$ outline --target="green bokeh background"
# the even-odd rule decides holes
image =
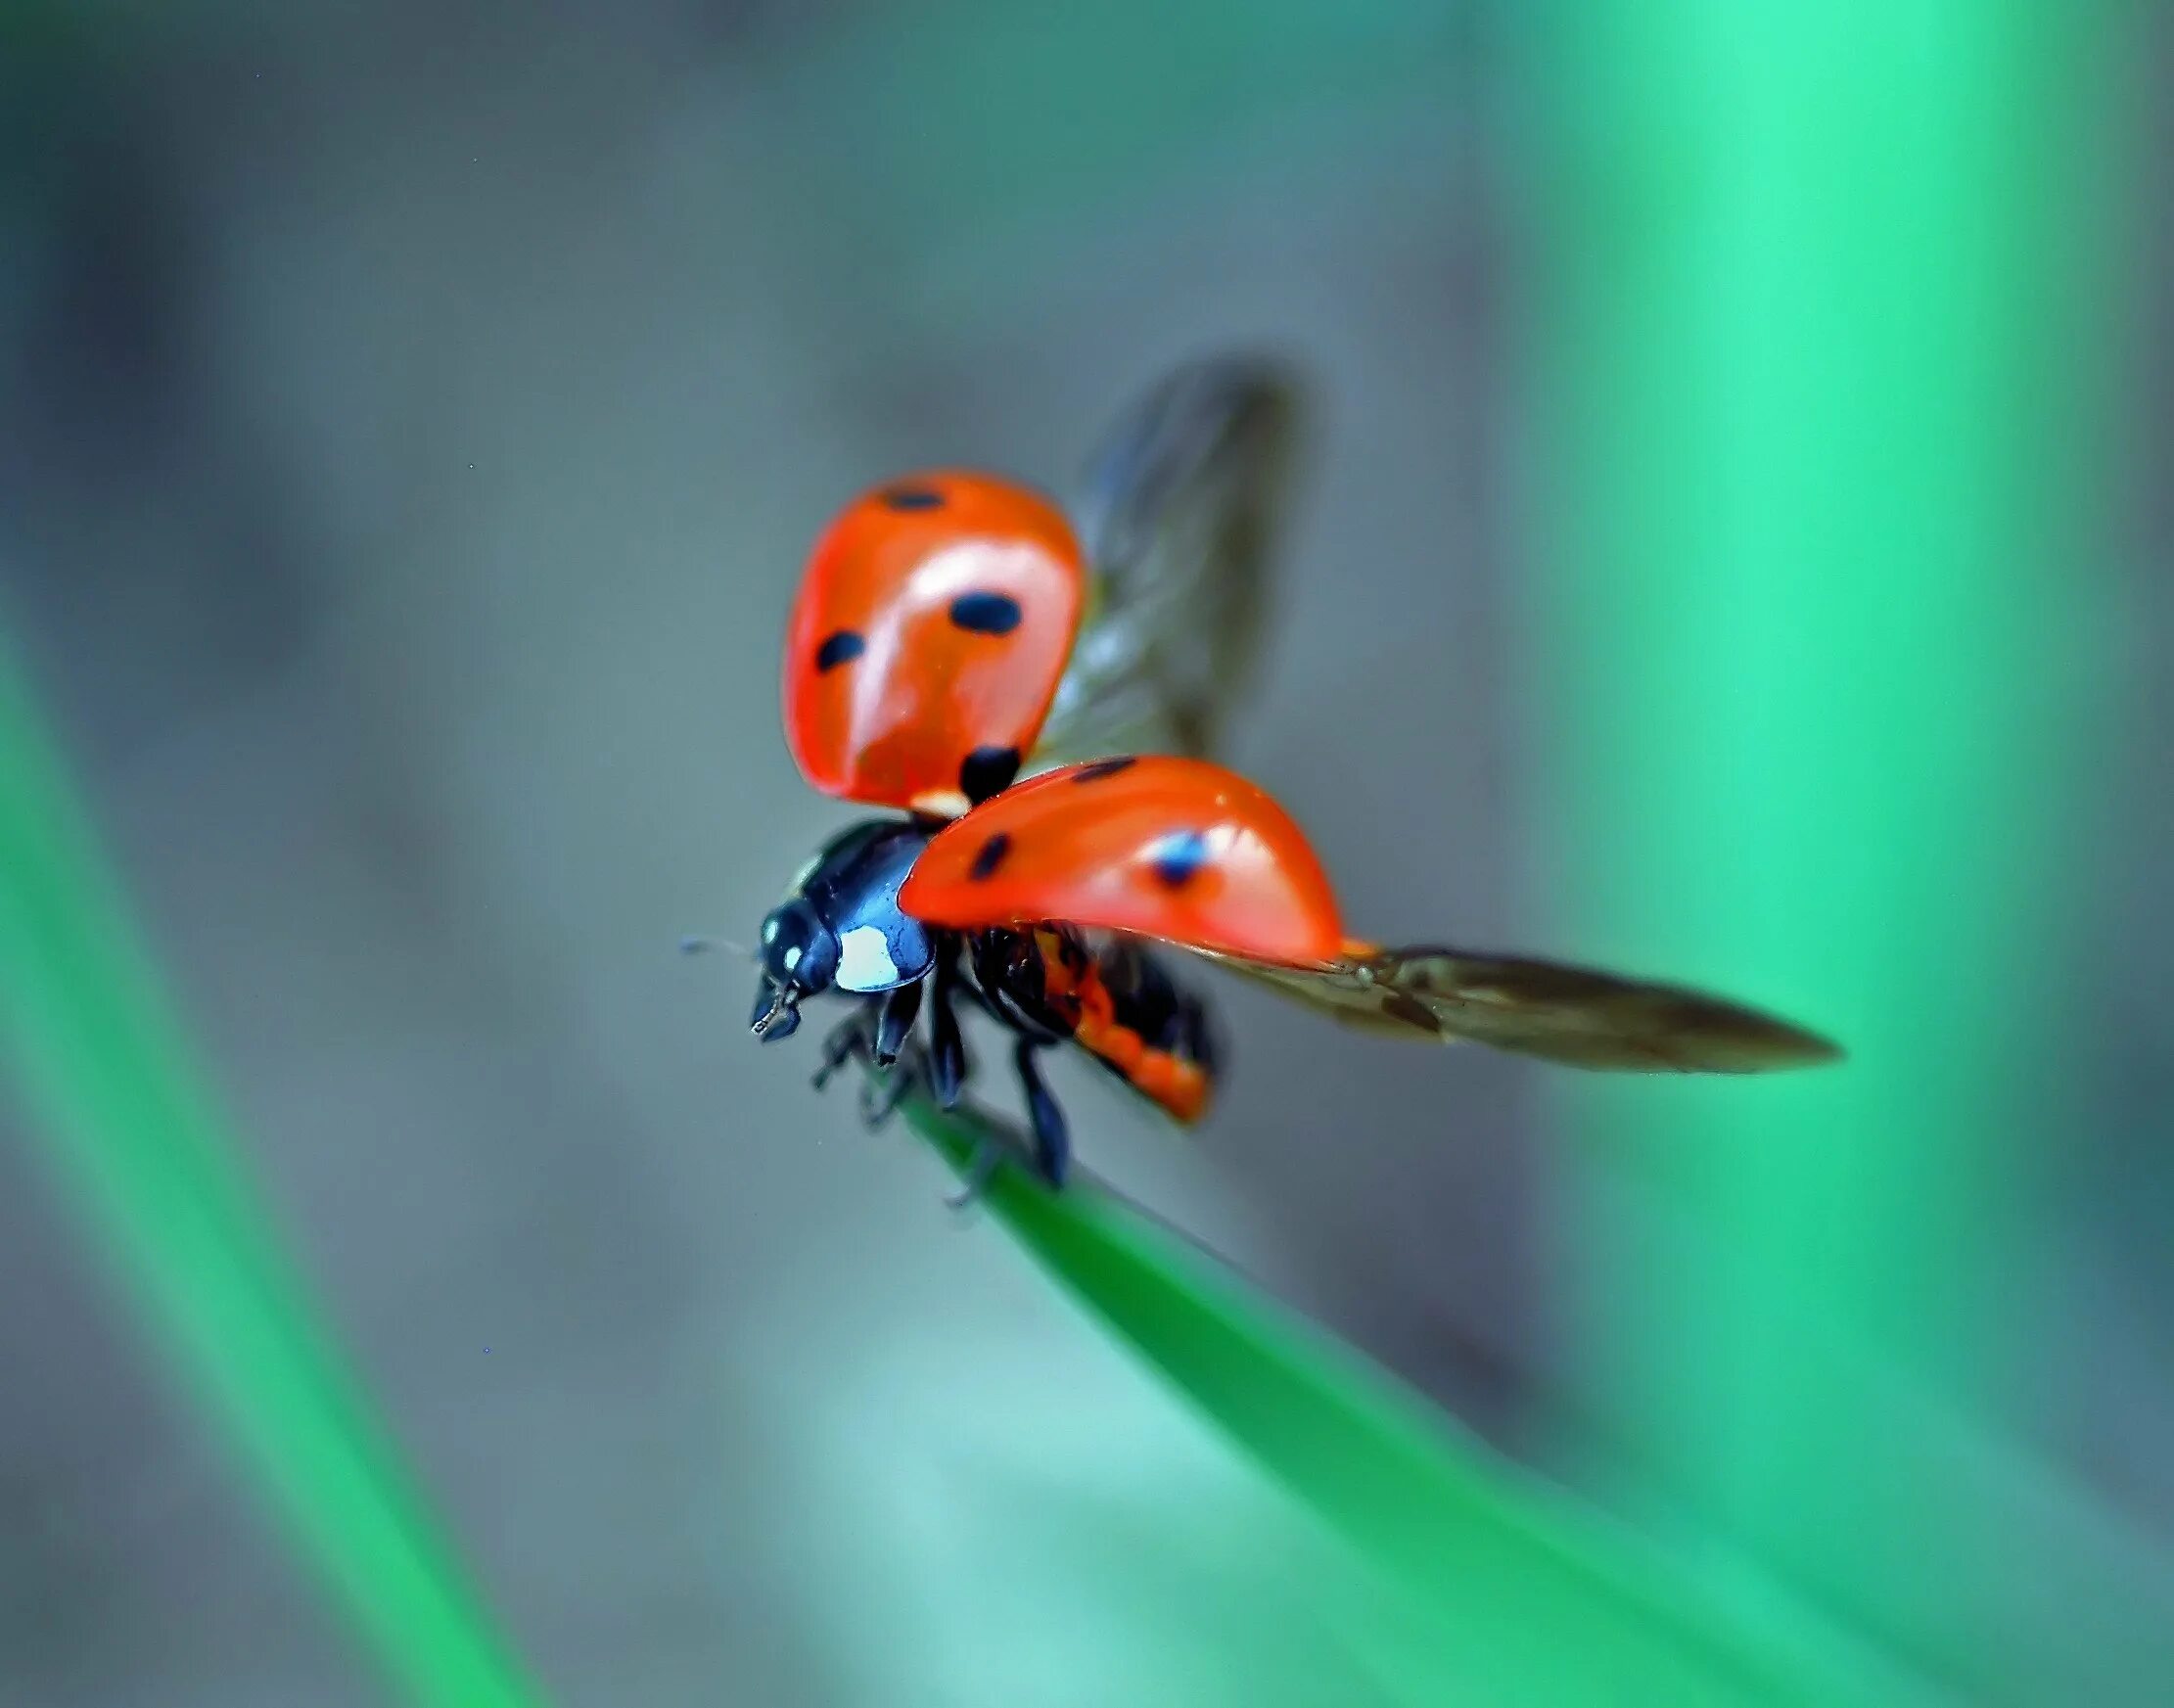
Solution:
[[[345,10],[15,4],[0,24],[0,995],[10,1073],[0,1194],[0,1702],[140,1703],[2155,1703],[2174,1698],[2174,1189],[2163,869],[2174,851],[2174,623],[2155,499],[2167,29],[2151,8],[1984,0],[1143,6],[636,4],[595,16],[473,0]],[[1312,372],[1323,415],[1264,684],[1232,755],[1313,827],[1360,930],[1564,952],[1738,990],[1841,1035],[1846,1070],[1750,1085],[1605,1081],[1345,1036],[1232,989],[1233,1088],[1215,1125],[1179,1144],[1085,1073],[1060,1081],[1099,1189],[1054,1203],[1018,1181],[954,1219],[940,1154],[806,1091],[806,1055],[749,1044],[738,982],[670,952],[685,930],[744,932],[836,811],[798,783],[774,727],[775,639],[806,541],[842,493],[902,466],[962,459],[1062,485],[1108,415],[1174,359],[1231,343],[1283,348]]]

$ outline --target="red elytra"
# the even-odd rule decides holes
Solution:
[[[809,782],[823,793],[868,805],[952,816],[1009,783],[1046,716],[1079,625],[1086,581],[1084,556],[1065,515],[1044,497],[1015,483],[966,471],[941,470],[907,476],[862,494],[836,516],[813,549],[789,624],[783,675],[784,725],[793,756]]]
[[[1343,938],[1339,909],[1320,862],[1292,817],[1259,786],[1205,761],[1143,756],[1070,765],[1015,785],[938,833],[916,860],[898,896],[902,911],[929,924],[962,930],[1054,921],[1155,938],[1197,949],[1299,968],[1334,964],[1356,946]]]

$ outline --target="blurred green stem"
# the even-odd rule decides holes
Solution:
[[[378,1423],[309,1305],[307,1288],[279,1251],[268,1216],[250,1190],[234,1144],[158,988],[92,833],[0,644],[0,1031],[31,1136],[91,1227],[159,1344],[211,1418],[224,1425],[240,1461],[267,1488],[289,1532],[411,1700],[435,1708],[518,1708],[540,1699],[492,1631]]]
[[[1359,1360],[1199,1260],[1120,1201],[1087,1183],[1054,1194],[1008,1165],[993,1177],[983,1204],[1069,1293],[1284,1490],[1355,1549],[1389,1592],[1388,1624],[1403,1637],[1387,1646],[1418,1702],[1754,1704],[1907,1703],[1921,1700],[1915,1689],[1801,1611],[1764,1600],[1602,1528],[1455,1434],[1445,1418]],[[963,1174],[992,1130],[965,1114],[948,1119],[917,1096],[902,1106],[913,1127]]]
[[[1753,1085],[1621,1085],[1553,1078],[1547,1092],[1582,1134],[1583,1216],[1559,1249],[1586,1257],[1578,1332],[1601,1407],[1621,1427],[1594,1467],[1625,1500],[1666,1508],[1987,1700],[2099,1700],[2135,1683],[2151,1631],[2135,1620],[2082,1641],[2058,1604],[2109,1607],[2129,1593],[2116,1574],[2015,1545],[2039,1488],[2012,1485],[1999,1501],[1924,1418],[1944,1408],[1993,1418],[2021,1401],[2012,1292],[2026,1259],[2031,1159],[2074,1120],[2061,1073],[2076,1058],[2071,859],[2105,739],[2091,648],[2108,630],[2105,476],[2112,465],[2110,237],[2141,163],[2121,151],[2120,7],[2027,0],[1604,0],[1529,19],[1536,128],[1514,149],[1531,217],[1531,562],[1521,574],[1541,939],[1602,960],[1674,969],[1830,1028],[1853,1055],[1845,1070]],[[2038,1595],[2027,1574],[2053,1573],[2067,1594]]]

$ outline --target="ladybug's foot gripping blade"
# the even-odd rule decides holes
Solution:
[[[995,1137],[984,1134],[976,1144],[960,1190],[946,1197],[947,1208],[963,1213],[972,1208],[985,1194],[997,1170],[1005,1160],[1011,1147]]]
[[[918,1051],[909,1048],[888,1067],[879,1069],[863,1083],[860,1101],[862,1117],[868,1128],[875,1131],[886,1124],[905,1097],[913,1090],[921,1076],[921,1059]]]

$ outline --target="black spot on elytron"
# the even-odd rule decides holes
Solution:
[[[961,764],[959,779],[961,790],[972,804],[978,805],[1007,788],[1016,777],[1022,762],[1020,750],[1010,747],[979,747],[970,752]]]
[[[990,591],[977,591],[958,595],[949,606],[949,619],[955,626],[968,631],[995,635],[1007,634],[1017,627],[1022,619],[1021,607],[1015,599],[1000,593]]]
[[[818,672],[826,672],[862,655],[865,649],[864,639],[858,632],[849,629],[839,629],[823,640],[815,655],[815,666]]]
[[[1155,876],[1165,886],[1175,890],[1184,887],[1209,860],[1206,840],[1198,831],[1172,832],[1154,845],[1149,857]]]
[[[1137,762],[1135,757],[1129,756],[1104,760],[1087,765],[1073,775],[1073,782],[1082,784],[1097,781],[1124,771]]]
[[[1401,991],[1390,991],[1383,995],[1381,1007],[1384,1013],[1431,1036],[1439,1036],[1441,1031],[1439,1019],[1432,1010],[1412,996]]]
[[[1009,833],[997,832],[987,839],[977,853],[969,868],[969,878],[976,881],[985,880],[994,875],[1007,856],[1011,844]]]
[[[920,511],[942,507],[945,501],[942,493],[928,487],[899,486],[883,490],[880,500],[889,508],[899,511]]]

